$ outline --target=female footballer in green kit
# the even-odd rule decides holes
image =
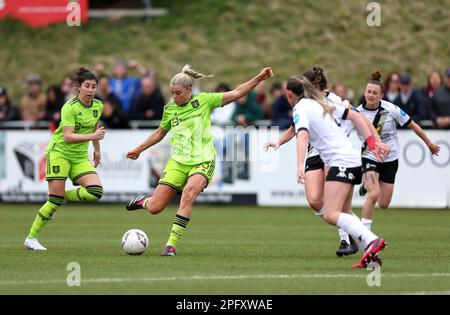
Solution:
[[[103,196],[103,190],[101,182],[95,170],[101,159],[99,141],[104,138],[105,132],[103,127],[98,128],[98,122],[103,110],[102,102],[94,98],[97,87],[98,81],[95,75],[85,68],[80,68],[75,73],[74,82],[79,86],[79,94],[66,102],[61,109],[61,121],[59,127],[52,136],[46,152],[46,179],[48,183],[48,200],[39,210],[30,230],[29,234],[24,243],[25,248],[33,250],[46,250],[37,239],[41,231],[57,209],[61,206],[64,200],[71,201],[97,201]],[[81,188],[66,191],[64,186],[68,177]],[[94,147],[93,166],[88,158],[88,147],[91,140]]]
[[[192,91],[193,79],[198,79],[206,76],[193,70],[188,64],[170,80],[170,89],[172,100],[164,108],[163,116],[160,126],[142,143],[127,153],[127,157],[134,160],[144,151],[162,140],[170,130],[172,134],[171,136],[172,154],[164,169],[158,185],[152,196],[140,196],[133,199],[127,205],[128,210],[146,209],[152,214],[156,214],[164,210],[168,203],[178,192],[182,192],[180,203],[167,244],[160,256],[175,256],[177,243],[182,236],[192,214],[192,206],[198,196],[208,185],[214,174],[216,151],[213,144],[213,138],[210,133],[211,123],[210,116],[213,109],[226,105],[246,95],[262,81],[271,78],[273,74],[270,67],[262,69],[259,74],[231,91],[223,93],[201,93],[194,95]]]

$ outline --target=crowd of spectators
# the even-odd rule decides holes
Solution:
[[[108,128],[130,128],[130,121],[146,121],[153,120],[156,124],[162,118],[163,108],[167,100],[163,94],[155,71],[144,67],[134,60],[129,61],[117,60],[113,68],[112,75],[105,74],[105,67],[102,63],[95,66],[99,81],[96,97],[104,102],[102,122]],[[414,120],[426,128],[450,129],[450,67],[442,74],[438,71],[431,71],[428,75],[427,82],[422,87],[414,81],[410,74],[394,72],[388,74],[384,83],[384,99],[393,103],[403,109]],[[48,121],[50,129],[55,130],[60,120],[60,111],[63,104],[76,94],[76,89],[69,76],[63,78],[59,84],[51,84],[44,91],[44,84],[40,76],[31,73],[26,79],[26,92],[16,105],[10,100],[6,86],[0,86],[0,123],[4,121]],[[230,125],[250,126],[264,123],[285,129],[290,126],[292,118],[292,110],[285,96],[285,82],[275,82],[268,88],[263,81],[252,92],[233,103],[213,111],[211,118],[212,123],[223,126]],[[342,98],[349,99],[354,106],[364,103],[363,95],[355,101],[352,91],[347,89],[343,83],[333,83],[329,89]],[[222,82],[217,85],[215,92],[224,92],[232,90],[229,84]],[[128,75],[129,70],[134,70],[139,76]]]

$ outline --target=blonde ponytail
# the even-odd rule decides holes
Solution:
[[[193,86],[193,79],[199,79],[208,77],[212,77],[214,75],[206,75],[193,70],[189,64],[188,64],[183,67],[181,72],[176,74],[170,81],[170,85],[174,85],[178,84],[184,86],[182,87],[188,88]]]

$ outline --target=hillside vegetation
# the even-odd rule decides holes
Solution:
[[[199,0],[187,2],[182,0],[154,0],[155,7],[168,7],[170,15],[148,21],[125,19],[117,21],[93,20],[80,27],[69,27],[64,24],[55,25],[41,29],[33,29],[13,20],[0,21],[0,84],[9,87],[16,101],[23,92],[25,76],[29,73],[40,73],[48,84],[58,82],[69,71],[80,65],[91,67],[98,62],[104,62],[110,71],[115,58],[137,59],[147,66],[157,69],[166,92],[169,78],[188,62],[201,72],[215,74],[215,78],[202,81],[202,89],[211,90],[218,81],[225,81],[235,85],[255,74],[265,65],[271,65],[276,75],[275,80],[283,80],[300,71],[317,63],[325,67],[331,82],[339,81],[349,86],[359,94],[369,74],[376,68],[385,73],[391,70],[412,72],[416,85],[424,85],[428,71],[434,68],[441,70],[450,65],[449,31],[450,27],[450,2],[446,0],[417,1],[395,0],[378,1],[381,6],[381,27],[369,27],[366,22],[368,1],[354,0],[275,0],[267,1]]]

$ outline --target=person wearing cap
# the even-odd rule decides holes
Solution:
[[[43,120],[46,115],[46,108],[47,102],[46,97],[42,90],[42,81],[40,77],[36,75],[30,75],[26,77],[27,89],[27,94],[24,96],[22,98],[19,105],[19,111],[21,120],[32,121],[36,121]]]
[[[430,110],[431,118],[434,122],[435,126],[440,129],[450,129],[450,67],[445,70],[444,84],[439,87],[435,92],[433,97],[431,101],[431,106]]]
[[[411,75],[405,73],[400,76],[400,95],[394,100],[394,104],[398,106],[408,114],[411,119],[419,123],[423,120],[429,119],[429,115],[427,107],[426,102],[422,96],[417,90],[413,89],[412,80]]]
[[[0,87],[0,122],[3,121],[8,121],[16,119],[17,115],[17,110],[15,106],[13,106],[7,94],[7,89],[1,86]]]

